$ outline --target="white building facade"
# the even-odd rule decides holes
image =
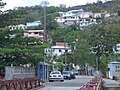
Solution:
[[[20,25],[11,25],[7,27],[11,30],[21,30],[19,29],[26,30],[27,28],[27,26],[23,24],[18,24]]]
[[[65,12],[59,12],[59,17],[55,17],[57,18],[55,19],[58,23],[58,24],[62,26],[69,25],[74,25],[72,24],[79,25],[81,30],[82,29],[85,27],[87,27],[91,25],[100,23],[103,22],[99,19],[97,18],[102,18],[103,15],[105,18],[110,17],[110,14],[106,12],[102,13],[98,13],[86,12],[84,10],[80,9],[78,10],[73,10]]]
[[[54,56],[61,57],[64,53],[65,55],[65,51],[67,53],[71,53],[71,49],[68,45],[68,43],[56,43],[56,45],[55,46],[51,46],[51,48],[45,48],[45,50],[44,51],[47,56],[51,56],[54,57]]]

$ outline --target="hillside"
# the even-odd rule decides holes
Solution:
[[[99,1],[95,3],[88,3],[85,5],[80,5],[66,8],[66,7],[61,5],[61,6],[58,7],[52,6],[47,7],[47,17],[49,17],[53,19],[58,16],[58,13],[56,12],[65,11],[74,10],[78,9],[82,9],[86,11],[98,12],[102,12],[106,11],[111,12],[119,12],[120,10],[120,6],[119,8],[120,1],[118,0],[111,0],[113,1],[108,1],[104,3],[101,1]],[[39,5],[35,5],[37,6],[25,7],[18,7],[21,9],[27,10],[28,12],[28,14],[26,16],[25,22],[39,20],[41,20],[42,22],[43,18],[43,7]]]
[[[112,1],[106,1],[104,4],[102,1],[98,1],[95,3],[96,2],[90,3],[88,3],[84,5],[81,5],[69,7],[67,8],[59,6],[61,7],[58,7],[50,6],[46,9],[48,9],[48,11],[52,9],[50,8],[54,8],[54,10],[55,10],[59,11],[57,10],[63,11],[71,10],[78,9],[82,9],[86,11],[87,11],[91,10],[89,9],[93,7],[98,7],[98,8],[106,10],[110,10],[113,6],[115,3],[119,4],[117,3],[119,2],[115,2],[118,0],[114,0]],[[25,9],[35,11],[36,10],[40,12],[42,11],[42,7],[39,5],[35,5],[37,6],[27,7],[23,8]],[[64,9],[65,10],[63,10],[63,9]]]
[[[86,11],[89,11],[91,9],[89,8],[96,7],[97,7],[101,9],[108,10],[112,8],[113,6],[113,1],[108,1],[104,3],[101,1],[99,1],[95,3],[88,3],[85,5],[80,5],[67,8],[67,10],[78,9],[82,9]]]

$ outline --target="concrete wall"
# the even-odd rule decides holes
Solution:
[[[16,78],[25,78],[34,77],[35,75],[35,68],[29,67],[17,67],[13,66],[15,67],[6,66],[5,69],[5,79],[8,80]]]
[[[103,89],[104,90],[120,90],[120,87],[105,87],[107,88]]]

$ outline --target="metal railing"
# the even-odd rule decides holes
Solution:
[[[43,86],[44,81],[41,80],[36,77],[31,77],[31,78],[17,79],[8,80],[0,79],[0,90],[28,90],[42,86]]]
[[[93,79],[88,82],[78,89],[76,90],[102,90],[101,86],[102,82],[102,78],[100,77],[94,77]]]

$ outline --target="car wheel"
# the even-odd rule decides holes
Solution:
[[[61,82],[64,82],[64,80],[61,80]]]
[[[49,80],[49,82],[53,82],[53,80]]]
[[[68,79],[71,80],[71,78]]]

